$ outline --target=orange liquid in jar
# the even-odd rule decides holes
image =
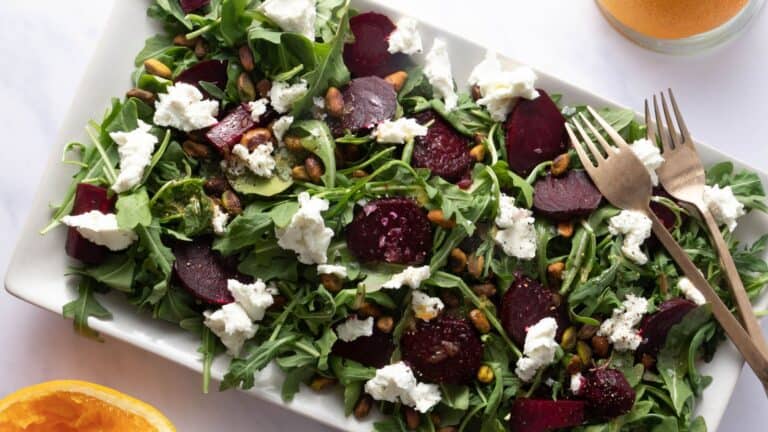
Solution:
[[[611,15],[625,26],[642,34],[659,39],[678,39],[693,36],[717,28],[738,14],[747,4],[750,0],[597,0],[605,12]]]

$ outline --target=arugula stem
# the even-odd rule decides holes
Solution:
[[[114,183],[117,177],[117,175],[114,169],[112,162],[107,155],[105,150],[102,146],[98,138],[94,134],[94,130],[90,127],[86,127],[86,131],[94,145],[101,157],[104,162],[104,172],[107,178],[110,183]]]

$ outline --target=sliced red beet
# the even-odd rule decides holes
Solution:
[[[388,50],[389,45],[388,38],[396,28],[395,24],[386,16],[375,12],[367,12],[350,18],[350,29],[354,37],[354,41],[346,44],[343,53],[344,62],[354,77],[361,77],[374,75],[383,77],[400,69],[406,58],[403,54],[390,54]]]
[[[337,340],[332,347],[332,354],[349,359],[370,367],[380,368],[390,364],[390,360],[395,348],[391,334],[385,334],[375,327],[372,336],[363,336],[348,342]]]
[[[343,92],[344,110],[341,124],[342,128],[354,133],[370,130],[380,123],[393,118],[397,108],[397,96],[393,86],[381,78],[374,76],[352,79]]]
[[[587,401],[587,411],[590,417],[601,420],[607,420],[618,417],[630,411],[634,405],[636,393],[620,370],[608,368],[604,369],[600,368],[585,372],[582,386],[578,394]]]
[[[566,221],[578,217],[587,216],[598,207],[602,199],[602,195],[585,172],[581,170],[570,170],[564,176],[556,177],[549,174],[545,177],[538,180],[534,186],[534,201],[533,205],[536,212],[543,215],[559,221]]]
[[[236,261],[225,258],[211,248],[211,240],[207,238],[199,238],[192,242],[176,242],[172,248],[175,258],[174,267],[174,274],[179,283],[196,298],[205,303],[215,305],[221,305],[233,302],[233,298],[227,287],[227,279],[237,279],[243,282],[250,282],[248,278],[237,272],[236,267]]]
[[[180,0],[180,5],[183,11],[187,14],[203,7],[209,4],[211,0]]]
[[[415,328],[407,330],[401,338],[402,359],[415,371],[416,376],[421,380],[437,383],[456,384],[467,384],[473,381],[482,361],[483,351],[483,345],[476,330],[468,320],[462,317],[455,317],[444,314],[429,321],[417,320]]]
[[[421,125],[433,121],[426,136],[416,137],[413,153],[413,166],[420,168],[427,168],[431,170],[432,174],[440,176],[446,180],[454,183],[469,177],[474,160],[470,155],[470,140],[459,133],[438,114],[430,110],[419,114],[416,118]]]
[[[519,274],[516,279],[504,295],[502,299],[501,310],[502,325],[510,338],[520,346],[524,345],[527,329],[539,322],[543,318],[552,317],[558,322],[557,336],[558,340],[569,323],[568,315],[563,302],[558,293],[543,286],[539,282]]]
[[[392,197],[373,200],[365,205],[346,228],[347,245],[360,262],[369,263],[382,262],[413,265],[424,263],[432,246],[432,234],[431,225],[426,215],[426,211],[410,198],[398,197]]]
[[[216,148],[223,155],[227,155],[238,141],[239,142],[244,133],[255,126],[248,108],[246,104],[241,104],[231,111],[218,123],[206,132],[206,137]]]
[[[85,183],[79,183],[76,188],[75,196],[71,215],[77,215],[89,212],[95,210],[105,213],[111,213],[114,209],[116,196],[109,196],[109,191],[105,188]],[[69,227],[65,247],[67,255],[84,263],[89,264],[96,264],[100,263],[109,256],[110,250],[104,246],[98,245],[84,238],[74,227]]]
[[[673,211],[666,206],[651,200],[650,205],[651,209],[667,229],[672,229],[675,225],[676,221],[676,217]],[[652,194],[655,196],[659,196],[674,200],[663,187],[659,186],[653,188]]]
[[[506,134],[506,144],[509,165],[512,170],[521,175],[527,175],[539,163],[552,159],[566,150],[567,144],[565,125],[565,119],[547,93],[542,90],[538,89],[540,96],[532,100],[520,99],[509,116],[505,124]]]
[[[512,404],[509,422],[511,432],[547,432],[558,429],[578,426],[585,422],[585,402],[580,400],[521,399],[517,399]]]
[[[643,354],[647,354],[655,357],[665,344],[667,335],[671,327],[681,322],[685,315],[696,308],[696,304],[688,300],[680,298],[675,298],[662,302],[655,313],[645,316],[640,325],[640,333],[643,338],[636,352],[637,359],[641,359]]]
[[[183,71],[176,77],[175,82],[181,82],[196,86],[204,94],[207,99],[213,97],[199,85],[200,80],[212,83],[222,90],[225,88],[227,81],[227,63],[220,60],[207,60],[195,64]]]

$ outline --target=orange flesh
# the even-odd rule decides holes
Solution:
[[[598,0],[603,9],[624,25],[640,33],[653,37],[663,39],[675,39],[688,37],[708,31],[716,28],[732,18],[746,6],[749,0]]]
[[[10,406],[0,414],[0,431],[5,432],[134,432],[139,431],[153,432],[158,430],[143,418],[87,395],[71,392],[60,392],[32,400],[20,401]]]

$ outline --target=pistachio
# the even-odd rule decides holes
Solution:
[[[430,413],[429,417],[432,423],[437,426],[438,425],[441,423],[441,419],[439,414],[437,412],[434,412]]]
[[[319,277],[321,283],[325,289],[332,293],[336,293],[341,290],[342,286],[342,281],[340,277],[334,274],[320,274]]]
[[[603,336],[596,335],[592,337],[591,342],[592,348],[596,356],[600,358],[607,358],[610,350],[610,345],[608,339]]]
[[[471,96],[474,101],[476,101],[482,98],[482,96],[480,88],[478,85],[473,85],[471,88]]]
[[[251,151],[255,149],[260,145],[265,144],[272,141],[272,132],[267,128],[253,128],[244,133],[241,138],[240,143]]]
[[[207,50],[206,45],[203,39],[202,38],[198,38],[194,48],[194,53],[198,59],[200,59],[204,58],[207,54]]]
[[[407,72],[403,71],[398,71],[388,75],[384,78],[387,82],[391,84],[396,92],[400,91],[404,85],[408,77]]]
[[[246,72],[242,72],[238,77],[237,82],[237,88],[239,97],[241,101],[251,101],[255,100],[256,96],[256,89],[252,81]]]
[[[389,316],[382,316],[376,320],[376,325],[377,329],[383,333],[388,334],[393,330],[394,325],[394,321],[393,317]]]
[[[564,351],[569,351],[573,349],[576,345],[577,341],[577,333],[576,329],[572,326],[566,328],[563,334],[560,344]]]
[[[230,190],[223,192],[221,197],[222,205],[227,212],[232,215],[238,215],[242,212],[242,208],[240,200],[236,193]]]
[[[573,354],[570,358],[566,366],[566,371],[572,375],[577,373],[581,371],[583,367],[583,364],[580,356]]]
[[[557,156],[553,161],[550,171],[553,176],[560,176],[564,174],[568,170],[570,162],[570,156],[567,152]]]
[[[427,217],[429,221],[443,228],[448,229],[454,228],[456,224],[454,220],[445,217],[444,212],[440,209],[434,209],[429,211]]]
[[[468,273],[477,279],[481,277],[483,272],[485,263],[484,256],[473,254],[469,256],[467,263],[467,269]]]
[[[207,194],[214,195],[220,195],[224,192],[229,189],[229,185],[227,180],[222,177],[212,177],[207,179],[203,185],[204,190]]]
[[[369,413],[371,409],[373,400],[371,396],[367,394],[363,394],[357,402],[353,410],[355,418],[360,419],[365,418]]]
[[[143,89],[137,88],[133,88],[126,92],[126,97],[130,98],[133,97],[138,99],[151,106],[153,106],[155,101],[155,95],[151,92]]]
[[[324,172],[321,161],[314,155],[311,155],[305,159],[304,166],[311,181],[315,183],[320,183],[321,179]]]
[[[479,296],[488,298],[495,295],[497,291],[496,287],[493,283],[487,282],[488,283],[476,284],[472,285],[471,290],[472,288],[473,292]]]
[[[264,98],[268,97],[272,85],[270,81],[266,79],[261,79],[263,80],[258,81],[256,85],[256,88],[260,98]]]
[[[344,100],[342,95],[338,88],[332,86],[328,88],[325,97],[325,109],[329,116],[333,117],[338,118],[342,117],[344,109]]]
[[[478,162],[482,162],[484,160],[486,151],[485,146],[484,144],[478,144],[473,147],[470,151],[470,156]]]
[[[590,340],[597,332],[599,328],[595,326],[589,325],[583,325],[579,330],[577,335],[578,339],[583,340]]]
[[[411,407],[405,406],[403,409],[403,413],[405,418],[406,426],[408,430],[415,430],[419,427],[420,421],[420,416],[418,412]]]
[[[255,65],[253,55],[249,46],[247,45],[242,45],[238,50],[239,59],[241,64],[246,72],[250,72],[254,70]]]
[[[297,165],[299,166],[294,166],[291,171],[291,173],[293,180],[300,181],[309,181],[310,179],[306,169],[303,165]]]
[[[549,264],[547,267],[547,272],[551,280],[558,281],[562,280],[564,269],[565,271],[565,262],[560,261]]]
[[[456,274],[461,273],[466,269],[467,263],[467,257],[464,251],[458,248],[455,248],[451,250],[449,258],[449,263],[451,271]]]
[[[577,354],[581,361],[583,365],[589,365],[592,360],[592,350],[588,344],[583,341],[578,341],[576,345],[576,350]]]
[[[193,158],[208,158],[210,155],[210,150],[207,145],[190,140],[187,140],[182,143],[182,148],[185,153],[189,156]]]
[[[371,317],[378,318],[382,316],[382,313],[379,307],[375,304],[367,301],[363,301],[357,309],[358,314],[363,318]]]
[[[144,66],[146,71],[151,74],[167,79],[171,79],[172,75],[171,69],[160,61],[153,58],[151,58],[144,61]]]
[[[482,365],[478,370],[477,375],[477,379],[482,383],[486,384],[491,383],[494,379],[494,373],[492,368],[487,365]]]
[[[366,171],[359,169],[358,170],[354,170],[351,174],[352,177],[355,178],[363,178],[368,176],[368,174]]]
[[[663,296],[667,296],[667,295],[669,291],[669,286],[668,279],[665,273],[660,273],[658,278],[659,288],[660,291]]]
[[[300,138],[296,136],[292,135],[286,135],[283,139],[284,144],[288,150],[294,153],[299,153],[305,151]]]
[[[185,34],[177,34],[173,39],[173,44],[178,46],[182,46],[190,48],[193,48],[196,44],[198,40],[198,38],[196,38],[188,39]]]
[[[474,309],[469,312],[470,319],[475,327],[480,333],[484,334],[490,332],[491,329],[490,324],[484,312],[479,309]]]
[[[447,289],[443,289],[440,293],[440,298],[447,307],[451,308],[455,308],[459,307],[461,303],[461,298],[453,290]]]
[[[321,376],[317,376],[311,381],[310,386],[313,390],[318,391],[322,390],[336,383],[336,380],[332,378]]]
[[[565,222],[559,222],[557,225],[557,230],[558,234],[564,238],[569,238],[573,235],[574,229],[574,225],[572,221],[567,221]]]
[[[475,132],[473,136],[473,140],[475,145],[485,144],[487,138],[485,134],[481,132]]]
[[[641,358],[641,362],[646,370],[650,370],[654,367],[656,363],[656,358],[646,353],[644,353]]]

